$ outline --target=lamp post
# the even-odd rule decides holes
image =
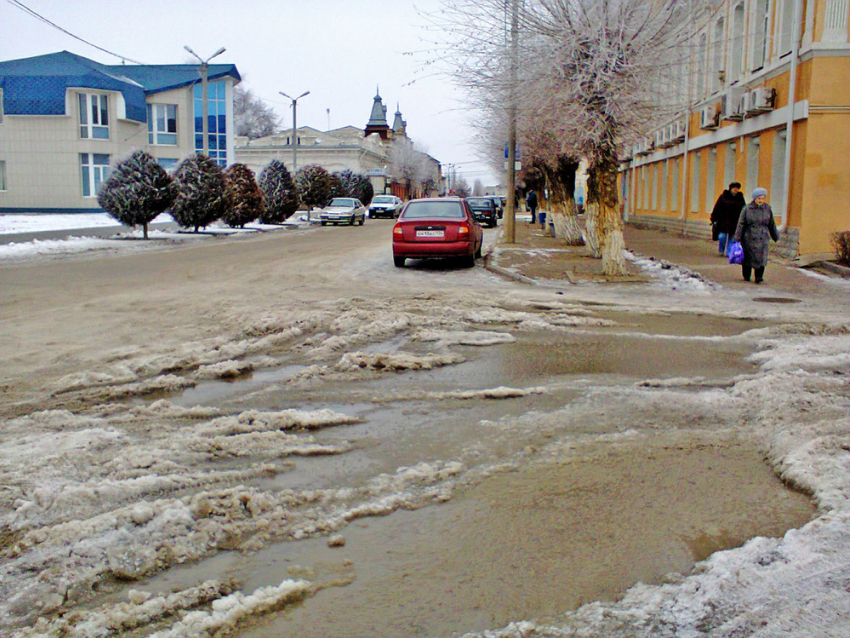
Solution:
[[[293,178],[297,170],[297,118],[296,114],[297,108],[297,101],[311,92],[307,91],[297,97],[293,98],[285,93],[280,91],[279,94],[291,100],[292,102],[293,120],[291,141],[293,149],[293,167],[292,172]]]
[[[209,61],[215,57],[225,52],[225,48],[222,47],[212,55],[205,60],[203,59],[188,46],[184,46],[184,49],[200,61],[200,70],[202,81],[202,131],[203,139],[202,144],[203,154],[209,156],[208,126],[208,71]]]

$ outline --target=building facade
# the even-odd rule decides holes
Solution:
[[[68,52],[63,52],[0,63],[0,212],[102,212],[96,200],[98,188],[107,177],[114,163],[139,148],[148,152],[167,168],[173,168],[180,160],[203,149],[203,98],[197,65],[104,65]],[[241,80],[235,65],[222,64],[208,66],[208,127],[209,153],[222,167],[234,162],[233,107],[232,88]]]
[[[647,137],[624,154],[620,184],[624,213],[630,222],[706,236],[710,233],[709,217],[717,197],[733,180],[741,183],[748,201],[755,186],[765,187],[782,236],[778,250],[787,256],[831,253],[831,233],[850,229],[850,32],[848,28],[849,0],[719,0],[704,14],[696,17],[696,47],[688,72],[681,74],[681,90],[687,94],[690,107],[671,120],[655,122]]]

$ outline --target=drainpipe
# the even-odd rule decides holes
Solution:
[[[783,177],[785,186],[784,203],[784,211],[782,220],[778,227],[779,232],[783,232],[786,228],[790,211],[791,199],[791,186],[790,182],[793,134],[794,110],[796,94],[797,68],[798,64],[800,44],[800,34],[802,18],[802,0],[795,0],[793,25],[792,30],[792,52],[789,83],[789,111],[786,126],[786,144],[784,164],[784,173]]]

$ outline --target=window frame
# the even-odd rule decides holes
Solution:
[[[0,126],[2,126],[4,122],[4,91],[1,87],[0,90]]]
[[[178,104],[162,103],[147,103],[148,144],[156,146],[177,146],[179,141]],[[173,121],[174,131],[169,130],[169,123]],[[166,130],[160,130],[158,125],[162,122]],[[173,118],[168,117],[169,110],[173,110]],[[164,117],[160,118],[160,111],[165,111]],[[165,141],[172,138],[174,141]]]
[[[6,166],[6,160],[0,160],[0,192],[8,192],[8,188]]]
[[[81,139],[106,141],[110,140],[109,105],[109,95],[105,93],[93,93],[79,92],[78,97],[78,107],[79,129]],[[96,134],[105,132],[105,136]],[[96,100],[98,108],[94,108]]]
[[[108,177],[111,171],[111,158],[109,154],[101,153],[79,153],[80,158],[81,176],[81,187],[82,197],[87,198],[96,198],[98,193],[99,188]],[[96,158],[100,159],[100,162],[95,163]],[[106,160],[104,164],[103,160],[104,156]]]

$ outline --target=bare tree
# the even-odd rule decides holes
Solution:
[[[271,107],[259,98],[249,89],[245,88],[240,84],[233,89],[235,133],[239,136],[247,136],[250,140],[271,135],[282,132],[281,119]]]
[[[503,135],[508,109],[517,113],[519,136],[549,180],[563,168],[561,157],[570,164],[583,157],[589,164],[588,201],[588,234],[597,231],[604,272],[610,275],[625,274],[623,224],[618,205],[617,176],[621,148],[648,134],[651,125],[687,105],[679,83],[672,80],[684,76],[681,70],[689,64],[693,17],[708,0],[527,0],[509,5],[520,13],[516,22],[519,35],[510,42],[506,31],[508,4],[503,0],[445,0],[444,22],[450,23],[446,60],[451,60],[450,74],[473,94],[473,105],[493,111],[486,124]],[[528,163],[529,153],[524,152],[523,163]]]
[[[472,194],[474,196],[480,196],[484,195],[484,190],[485,190],[483,182],[479,179],[475,179],[473,183]]]
[[[430,176],[428,172],[428,164],[425,152],[419,149],[415,143],[406,139],[399,139],[393,143],[390,153],[390,167],[391,175],[405,187],[407,197],[411,196],[414,190],[421,190],[422,185]]]

